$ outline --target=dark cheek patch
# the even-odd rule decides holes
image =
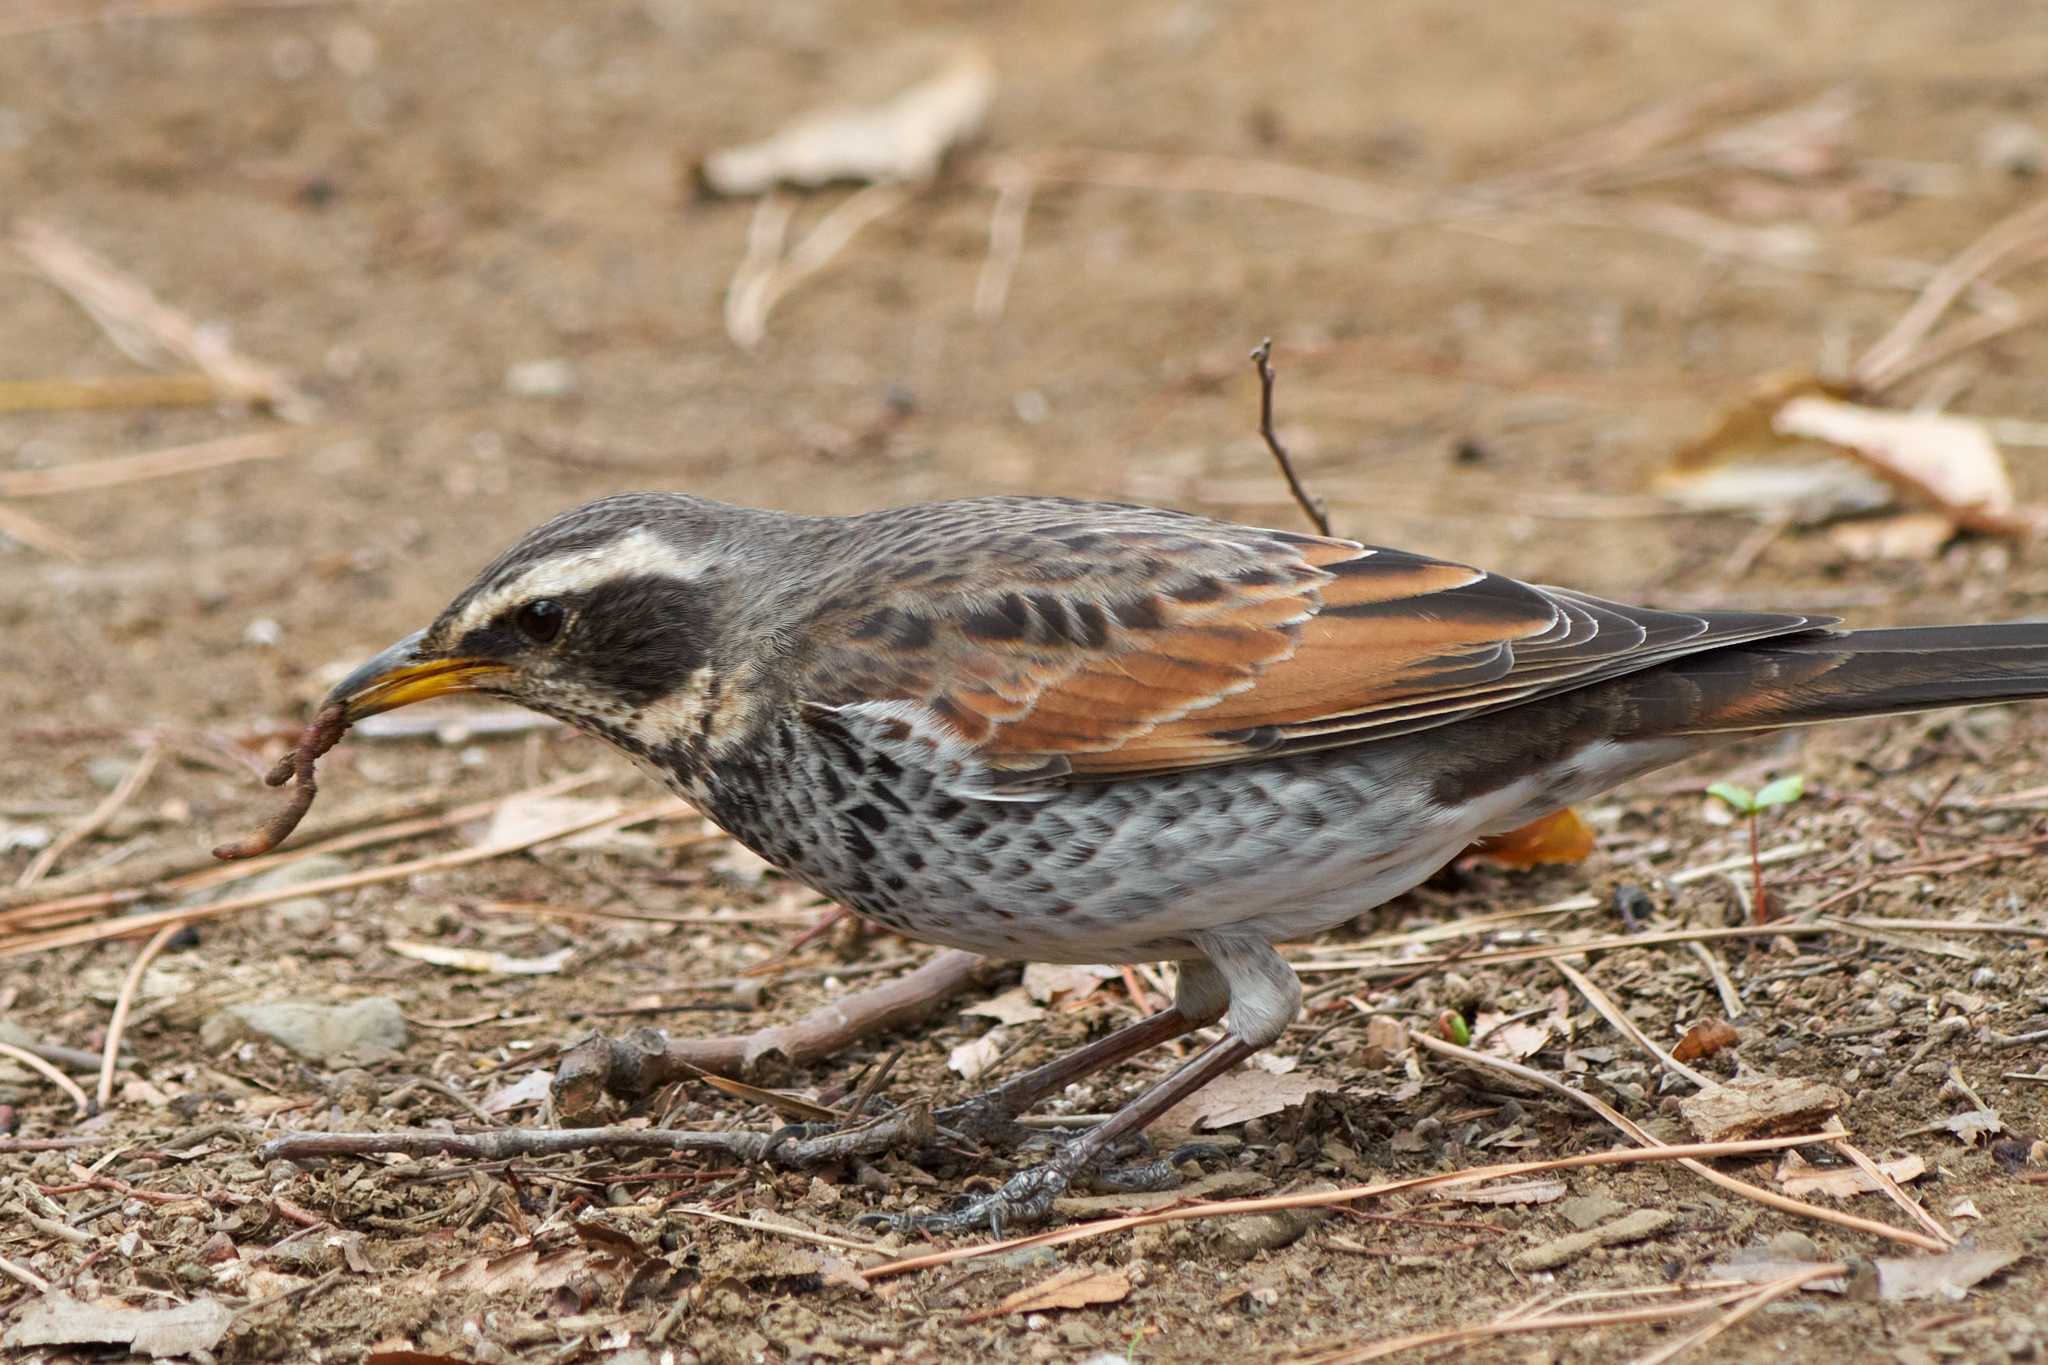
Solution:
[[[569,675],[642,707],[678,689],[705,660],[704,644],[708,633],[704,585],[652,575],[606,582],[578,606],[563,645]]]

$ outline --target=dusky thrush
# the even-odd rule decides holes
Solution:
[[[603,738],[775,866],[869,919],[910,936],[1000,957],[1071,963],[1178,962],[1175,1005],[1013,1079],[947,1118],[1004,1122],[1074,1079],[1219,1019],[1224,1036],[1053,1157],[954,1212],[897,1219],[932,1229],[1039,1219],[1066,1185],[1183,1097],[1280,1037],[1301,1006],[1299,979],[1272,945],[1336,926],[1422,882],[1478,838],[1511,830],[1730,737],[1822,721],[2048,695],[2048,623],[1838,631],[1831,618],[1751,611],[1651,611],[1411,553],[1142,507],[1034,497],[967,499],[836,518],[788,515],[665,492],[593,501],[536,528],[494,561],[427,627],[371,659],[332,692],[351,720],[442,693],[479,692],[507,698]]]

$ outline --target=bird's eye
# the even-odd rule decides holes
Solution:
[[[553,642],[560,634],[566,621],[567,613],[560,603],[549,599],[537,599],[521,606],[515,614],[514,623],[521,634],[534,644],[543,645]]]

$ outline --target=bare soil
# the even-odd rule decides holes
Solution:
[[[2042,615],[2048,580],[2032,554],[1974,539],[1926,559],[1852,564],[1825,535],[1787,533],[1746,562],[1747,520],[1646,514],[1636,497],[1669,454],[1757,379],[1866,346],[1910,300],[1912,282],[2041,189],[1979,151],[2000,124],[2048,129],[2048,15],[2019,0],[1868,6],[1753,0],[1701,5],[1351,3],[965,6],[423,0],[246,8],[69,24],[0,15],[0,205],[59,227],[310,390],[325,412],[307,427],[214,408],[0,413],[0,474],[256,433],[281,443],[275,459],[12,504],[83,545],[76,561],[0,536],[0,869],[10,883],[156,742],[164,758],[144,788],[54,868],[53,889],[243,834],[275,800],[254,779],[336,672],[419,625],[502,543],[580,499],[646,485],[818,512],[999,490],[1142,499],[1289,526],[1297,517],[1256,438],[1249,346],[1276,337],[1282,429],[1340,531],[1632,600],[1803,607],[1879,624]],[[927,949],[839,927],[745,992],[729,979],[783,951],[824,907],[677,819],[581,848],[559,846],[201,924],[146,979],[110,1112],[89,1120],[27,1071],[0,1071],[0,1135],[105,1139],[68,1152],[0,1152],[0,1257],[78,1295],[249,1304],[216,1350],[222,1360],[660,1360],[1255,1359],[1492,1319],[1535,1296],[1693,1280],[1748,1246],[1848,1259],[1910,1254],[1880,1239],[1763,1209],[1666,1165],[1572,1172],[1568,1193],[1677,1215],[1657,1234],[1532,1272],[1515,1255],[1573,1230],[1559,1204],[1378,1203],[1266,1242],[1199,1221],[849,1288],[821,1249],[676,1213],[685,1204],[852,1237],[858,1212],[933,1204],[1006,1173],[1009,1155],[808,1172],[735,1170],[689,1158],[261,1162],[256,1144],[279,1129],[452,1125],[593,1029],[740,1032],[793,1018]],[[1409,188],[1448,188],[1541,165],[1563,140],[1714,82],[1755,82],[1757,112],[1847,85],[1861,102],[1840,163],[1787,175],[1706,163],[1606,194],[1609,221],[1394,225],[1256,197],[1087,185],[1041,187],[1003,316],[974,315],[992,194],[960,177],[920,194],[784,300],[751,355],[726,338],[720,309],[754,211],[690,194],[690,160],[825,102],[886,94],[959,38],[984,43],[1001,77],[988,150],[1082,147],[1264,159]],[[1832,1082],[1864,1151],[1927,1161],[1913,1192],[1946,1227],[2029,1255],[1956,1302],[1799,1293],[1705,1347],[1733,1359],[2037,1360],[2048,1344],[2047,1216],[2025,1146],[2048,1128],[2040,1044],[2000,1044],[2048,1025],[2041,937],[1920,931],[1717,943],[1744,1006],[1738,1047],[1701,1065]],[[1663,879],[1747,850],[1698,793],[1717,777],[1804,772],[1807,799],[1770,817],[1764,841],[1817,846],[1769,871],[1782,915],[1867,883],[1834,912],[2047,926],[2039,861],[2018,856],[1947,874],[1913,869],[2029,834],[2038,808],[1970,803],[2048,783],[2048,711],[2017,709],[1849,726],[1730,751],[1592,810],[1603,847],[1578,867],[1464,871],[1362,918],[1354,939],[1596,891],[1603,905],[1530,932],[1620,933],[1615,890],[1642,887],[1651,928],[1742,923],[1735,878]],[[1285,1052],[1336,1090],[1228,1130],[1220,1166],[1271,1192],[1606,1148],[1620,1139],[1579,1109],[1425,1057],[1383,1065],[1351,1000],[1410,1022],[1562,1010],[1568,1029],[1531,1057],[1673,1139],[1687,1092],[1537,964],[1308,978],[1324,994]],[[578,798],[655,794],[592,741],[548,731],[344,742],[302,840],[413,795],[451,807],[596,769]],[[98,1048],[133,940],[0,960],[0,1020],[43,1042]],[[411,1037],[394,1055],[325,1064],[201,1031],[229,1003],[395,997]],[[24,268],[5,277],[0,379],[93,379],[137,370],[87,315]],[[898,1102],[968,1093],[947,1058],[993,1024],[959,1009],[769,1082],[830,1097],[902,1048],[882,1092]],[[1661,1046],[1723,1009],[1703,959],[1673,946],[1601,953],[1586,968]],[[2048,331],[2001,339],[1943,378],[1969,413],[2048,422]],[[1695,1324],[1499,1338],[1460,1348],[1479,1360],[1631,1360]],[[1015,1029],[994,1077],[1131,1018],[1121,981]],[[1124,1273],[1118,1302],[969,1319],[1068,1265]],[[1796,228],[1817,248],[1791,264],[1625,216],[1648,204],[1728,229]],[[769,1110],[690,1086],[641,1111],[674,1127],[774,1127]],[[569,961],[546,975],[469,974],[403,955],[406,941]],[[1057,1108],[1099,1113],[1172,1062],[1161,1053],[1075,1090]],[[1997,1150],[1928,1128],[1972,1108],[1957,1073],[2022,1141]],[[469,826],[343,856],[360,868],[470,845]],[[2048,497],[2035,449],[2012,450],[2023,500]],[[38,1295],[0,1278],[0,1327]],[[1845,1205],[1904,1226],[1882,1195]],[[1768,1186],[1775,1160],[1725,1163]],[[843,193],[798,204],[800,227]]]

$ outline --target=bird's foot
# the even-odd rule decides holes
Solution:
[[[1092,1150],[1085,1137],[1068,1142],[1051,1160],[1018,1172],[994,1192],[967,1200],[953,1208],[939,1212],[891,1214],[869,1213],[856,1218],[856,1225],[907,1234],[951,1234],[986,1230],[1000,1240],[1010,1228],[1030,1226],[1048,1220],[1056,1200],[1084,1175],[1091,1186],[1117,1193],[1153,1192],[1175,1188],[1182,1178],[1178,1163],[1216,1152],[1210,1145],[1194,1144],[1180,1148],[1165,1157],[1097,1170],[1090,1169],[1103,1153]]]

